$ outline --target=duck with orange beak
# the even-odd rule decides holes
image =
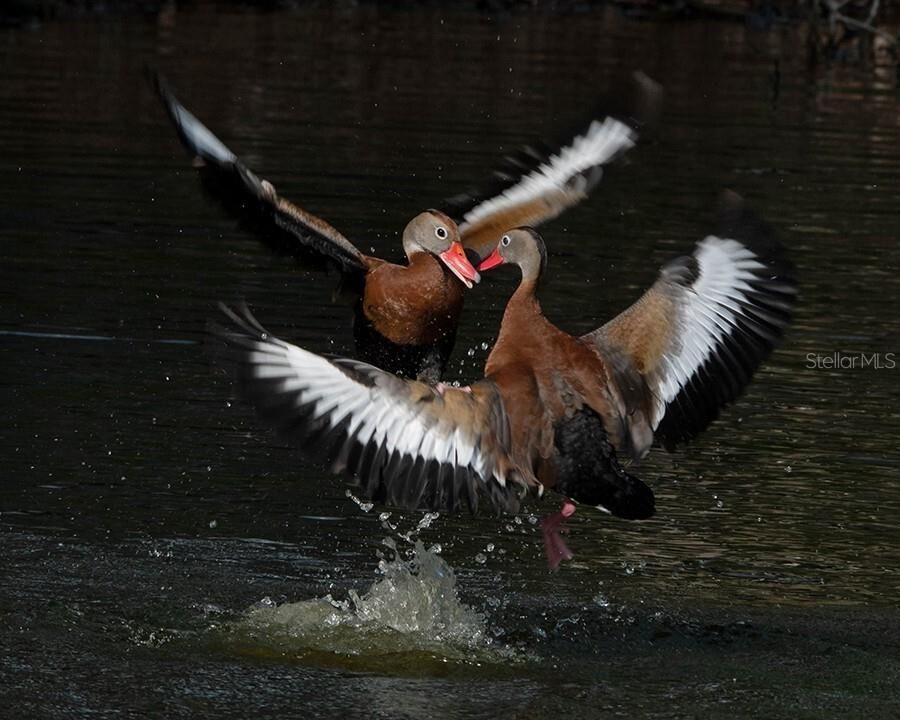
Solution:
[[[407,264],[395,264],[364,253],[332,225],[278,194],[271,182],[257,176],[220,140],[177,100],[165,80],[157,74],[150,77],[183,143],[194,156],[194,164],[207,190],[272,248],[303,260],[323,259],[341,271],[341,287],[356,297],[354,329],[357,357],[398,374],[434,383],[440,380],[454,345],[465,290],[478,281],[479,275],[465,255],[481,258],[493,248],[504,231],[519,224],[541,224],[585,199],[603,174],[603,168],[636,144],[636,131],[628,124],[609,116],[592,122],[586,131],[553,154],[530,154],[496,177],[489,192],[470,191],[457,196],[442,206],[457,219],[436,209],[420,213],[407,225],[402,238]]]

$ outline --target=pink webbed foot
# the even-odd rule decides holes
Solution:
[[[570,500],[566,499],[559,512],[543,518],[541,522],[547,560],[550,570],[557,570],[562,560],[571,560],[573,555],[560,534],[568,531],[564,526],[565,521],[574,514],[576,507]]]

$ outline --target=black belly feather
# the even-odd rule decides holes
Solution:
[[[613,515],[627,519],[645,519],[654,515],[655,503],[652,490],[640,480],[626,472],[620,465],[599,415],[589,408],[585,407],[570,418],[558,422],[555,428],[555,453],[554,460],[557,472],[558,483],[555,489],[575,501],[608,510]]]

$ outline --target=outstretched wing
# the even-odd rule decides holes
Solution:
[[[604,166],[635,145],[636,133],[627,125],[611,116],[602,121],[594,120],[582,135],[577,136],[570,144],[555,152],[545,153],[529,148],[514,157],[507,158],[507,167],[495,172],[495,182],[486,192],[471,191],[445,202],[442,208],[458,222],[464,245],[483,258],[494,249],[502,234],[513,227],[536,226],[553,218],[585,198],[602,177]]]
[[[363,272],[368,268],[364,256],[346,237],[326,222],[279,196],[271,183],[257,176],[205,126],[177,100],[163,77],[154,73],[150,78],[162,101],[184,145],[195,157],[195,165],[200,170],[207,188],[231,212],[250,224],[260,235],[263,241],[277,250],[304,257],[319,255],[333,262],[346,272]]]
[[[656,438],[669,448],[700,433],[717,417],[721,408],[735,399],[745,388],[756,370],[769,354],[790,321],[796,298],[796,284],[790,267],[769,228],[744,207],[737,195],[729,194],[724,198],[718,232],[699,241],[692,256],[679,258],[663,266],[659,279],[637,302],[601,328],[583,337],[608,358],[625,358],[643,379],[649,393],[646,419]]]
[[[451,388],[437,389],[417,381],[405,380],[367,364],[345,358],[327,359],[274,337],[262,328],[245,307],[238,313],[221,306],[235,327],[217,331],[238,352],[239,378],[244,395],[278,432],[299,444],[310,456],[328,464],[333,472],[346,474],[356,479],[365,497],[400,507],[451,511],[464,506],[475,513],[482,497],[499,510],[514,512],[529,486],[538,484],[533,478],[526,479],[508,460],[509,424],[499,394],[492,382],[484,381],[466,390]]]

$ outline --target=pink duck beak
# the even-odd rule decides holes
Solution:
[[[470,289],[473,287],[473,283],[478,283],[480,280],[480,274],[472,265],[467,258],[461,242],[456,241],[451,244],[449,249],[444,252],[439,254],[439,257],[450,270]]]

